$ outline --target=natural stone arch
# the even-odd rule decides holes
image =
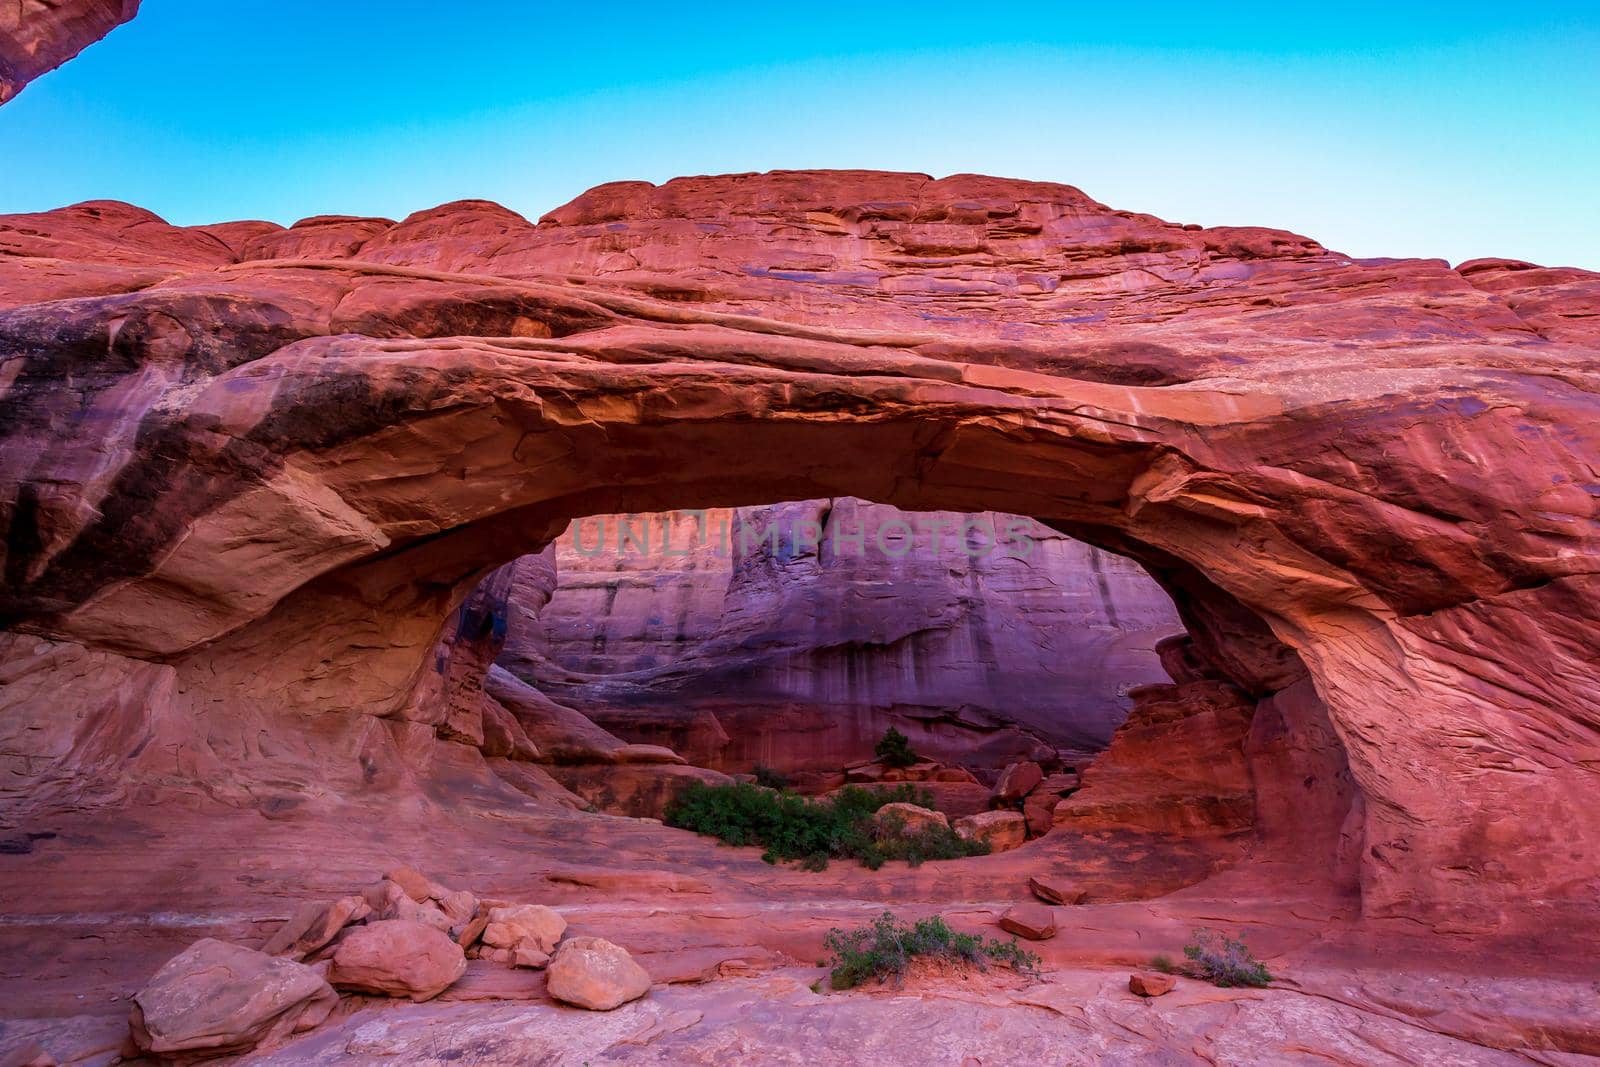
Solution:
[[[362,715],[397,716],[417,697],[443,617],[486,573],[586,515],[849,494],[909,509],[1017,512],[1148,562],[1197,623],[1242,606],[1306,664],[1344,746],[1364,800],[1363,897],[1368,912],[1483,919],[1580,897],[1600,867],[1600,827],[1592,814],[1595,702],[1586,680],[1595,640],[1591,448],[1574,430],[1592,410],[1593,364],[1585,349],[1493,334],[1501,308],[1473,307],[1471,339],[1437,342],[1422,295],[1395,309],[1340,308],[1362,326],[1331,342],[1295,319],[1193,325],[1191,348],[1126,348],[1116,327],[1083,342],[1008,341],[1005,324],[974,320],[948,332],[866,331],[695,307],[574,280],[516,280],[362,262],[285,260],[202,271],[137,293],[31,305],[6,313],[0,332],[21,356],[7,400],[38,449],[7,448],[7,616],[15,627],[164,664],[176,681],[175,712],[215,723],[300,716],[303,728],[336,732]],[[1320,268],[1361,276],[1364,268],[1327,252],[1297,252]],[[1419,321],[1361,342],[1372,317]],[[610,215],[597,209],[554,228],[600,227]],[[1070,191],[1054,194],[1061,218],[1086,209]],[[1249,302],[1249,285],[1228,294],[1230,315]],[[956,198],[923,190],[920,211]],[[1508,632],[1531,652],[1507,656]]]

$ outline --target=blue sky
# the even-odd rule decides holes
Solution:
[[[39,210],[93,197],[130,200],[180,223],[341,213],[398,216],[454,198],[493,198],[533,218],[600,181],[792,167],[868,167],[948,174],[966,170],[1071,183],[1106,203],[1183,222],[1272,225],[1300,231],[1352,255],[1507,256],[1600,269],[1600,3],[1283,3],[961,4],[571,4],[146,0],[140,16],[0,109],[0,212]]]

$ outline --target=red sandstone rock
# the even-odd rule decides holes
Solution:
[[[1057,774],[1048,776],[1024,799],[1023,811],[1029,834],[1033,836],[1041,836],[1053,826],[1055,809],[1063,798],[1075,791],[1082,784],[1078,774]]]
[[[457,614],[483,576],[587,514],[790,497],[870,498],[908,510],[1021,513],[1140,561],[1171,595],[1202,659],[1236,689],[1240,705],[1286,698],[1276,722],[1307,725],[1314,748],[1264,732],[1236,764],[1184,770],[1215,802],[1167,804],[1154,782],[1126,797],[1159,800],[1154,817],[1086,787],[1062,806],[1094,821],[1216,831],[1241,825],[1240,767],[1257,754],[1316,766],[1317,870],[1359,887],[1362,915],[1548,930],[1550,910],[1592,915],[1600,832],[1590,810],[1596,634],[1593,407],[1594,275],[1493,264],[1464,273],[1435,260],[1358,261],[1281,230],[1184,227],[1108,208],[1072,188],[989,178],[851,173],[735,176],[599,188],[533,226],[483,204],[450,204],[397,223],[329,221],[328,259],[239,263],[235,246],[276,230],[175,228],[139,209],[104,203],[0,220],[0,347],[9,352],[0,425],[0,531],[6,552],[2,766],[31,809],[119,803],[142,790],[203,783],[206,796],[278,818],[344,796],[420,797],[446,788],[522,804],[477,748],[440,740],[439,726],[471,713],[474,673],[498,623],[476,633]],[[1230,715],[1217,705],[1203,734],[1222,742]],[[1277,774],[1263,801],[1304,800]],[[1149,736],[1177,741],[1188,728],[1156,721]]]
[[[141,0],[54,0],[49,3],[22,3],[0,7],[0,106],[11,99],[30,81],[70,60],[86,47],[135,16]]]
[[[651,987],[650,977],[621,946],[596,937],[576,937],[561,943],[548,967],[547,986],[549,994],[557,1000],[592,1010],[608,1011],[645,995]]]
[[[330,980],[336,987],[424,1001],[436,996],[463,974],[466,962],[461,948],[442,931],[418,922],[402,920],[386,920],[366,924],[353,930],[340,944],[333,957]]]
[[[1176,985],[1176,977],[1167,974],[1140,972],[1130,976],[1128,984],[1129,991],[1141,997],[1158,997],[1172,991]]]
[[[597,809],[611,814],[660,819],[676,799],[694,783],[717,785],[732,782],[728,776],[710,770],[673,764],[619,764],[559,765],[548,767],[549,772],[557,781]]]
[[[1075,884],[1070,880],[1048,875],[1038,875],[1030,877],[1028,884],[1030,890],[1042,900],[1050,904],[1071,905],[1082,903],[1087,893],[1082,887]]]
[[[1219,681],[1200,681],[1176,685],[1140,687],[1132,692],[1135,708],[1113,737],[1110,747],[1083,772],[1082,787],[1053,807],[1054,824],[1078,832],[1105,828],[1135,829],[1191,835],[1237,833],[1251,827],[1255,808],[1251,776],[1244,749],[1254,706],[1231,684]]]
[[[597,516],[577,522],[552,545],[559,580],[552,592],[530,584],[527,594],[540,606],[515,611],[501,664],[621,736],[667,744],[698,765],[733,771],[764,765],[783,771],[831,769],[867,755],[889,725],[909,735],[916,750],[994,770],[1050,746],[1099,747],[1125,712],[1127,685],[1162,680],[1151,642],[1179,627],[1167,596],[1137,566],[1016,516],[907,513],[858,500],[834,499],[711,512]],[[1010,552],[969,555],[969,544],[1017,529],[1029,538]],[[861,551],[824,552],[829,534],[863,537]],[[874,775],[870,766],[855,781],[922,780],[922,769]],[[831,602],[852,605],[840,613],[814,609]]]
[[[326,945],[347,925],[363,920],[373,910],[361,896],[348,896],[329,902],[307,902],[268,939],[261,951],[270,956],[282,956],[298,961]]]
[[[983,841],[990,845],[991,852],[1001,852],[1020,846],[1027,840],[1028,832],[1027,822],[1022,814],[1012,811],[987,811],[957,819],[952,826],[957,834],[964,838]]]
[[[999,926],[1006,931],[1030,940],[1044,940],[1054,937],[1057,932],[1053,909],[1042,904],[1031,902],[1022,902],[1009,907],[998,921]]]
[[[384,879],[394,883],[412,900],[419,903],[427,902],[439,895],[440,891],[432,881],[411,867],[402,866],[389,869],[383,875]]]
[[[936,828],[948,829],[950,824],[946,815],[911,803],[895,802],[881,806],[874,815],[873,822],[881,830],[897,830],[909,833],[917,833]]]
[[[1036,788],[1044,779],[1044,774],[1039,765],[1031,761],[1021,761],[1005,768],[994,791],[993,798],[996,805],[1011,805],[1020,802]]]
[[[483,943],[492,947],[511,950],[530,949],[546,955],[552,953],[567,927],[566,921],[555,910],[539,905],[517,905],[519,906],[494,908],[489,912],[487,925],[482,934]]]
[[[325,1020],[337,1002],[335,991],[309,966],[209,938],[197,942],[165,964],[134,998],[130,1029],[138,1050],[165,1059],[224,1055],[279,1044],[295,1033],[315,1026]]]

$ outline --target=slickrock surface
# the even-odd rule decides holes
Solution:
[[[1132,1041],[1141,1056],[1178,1043],[1236,1063],[1313,1045],[1333,1058],[1492,1062],[1506,1049],[1596,1052],[1591,963],[1600,937],[1600,818],[1596,818],[1600,527],[1595,521],[1600,275],[1521,264],[1352,259],[1282,230],[1187,227],[1106,207],[1072,187],[970,176],[794,171],[603,186],[533,223],[498,205],[462,201],[394,220],[337,218],[182,228],[111,201],[0,221],[0,821],[0,941],[7,967],[8,1040],[98,1040],[95,1019],[198,936],[278,927],[305,899],[337,900],[359,875],[404,861],[506,899],[548,899],[583,937],[604,932],[651,972],[708,982],[620,1009],[580,1035],[549,1024],[544,1005],[427,1004],[320,1028],[296,1044],[300,1063],[371,1040],[406,1055],[454,1024],[599,1050],[659,1023],[644,1052],[671,1063],[808,1052],[795,1030],[815,1023],[814,1063],[839,1041],[892,1041],[935,1019],[949,1056]],[[540,730],[592,777],[611,767],[683,768],[671,752],[637,749],[494,669],[520,568],[496,569],[551,542],[575,517],[849,497],[916,511],[1018,514],[1141,563],[1172,599],[1189,639],[1162,648],[1171,685],[1122,738],[1125,753],[1052,810],[1055,829],[1015,850],[915,869],[795,871],[652,824],[578,812]],[[947,912],[976,929],[1025,896],[1030,877],[1084,888],[1039,951],[1055,974],[1027,1011],[887,997],[820,998],[762,972],[816,958],[824,931],[896,907]],[[1250,944],[1300,988],[1224,994],[1190,983],[1147,1003],[1125,990],[1128,969],[1180,948],[1194,925],[1250,926]],[[677,1031],[657,1010],[717,1012],[758,995],[780,1005],[770,1024]],[[1164,789],[1151,772],[1169,759],[1223,804]],[[1216,767],[1162,745],[1215,744]],[[521,892],[546,877],[568,897]],[[1123,1011],[1157,1029],[1132,1039]],[[1072,831],[1062,808],[1093,812]]]

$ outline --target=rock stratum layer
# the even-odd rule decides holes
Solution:
[[[622,737],[667,745],[697,765],[744,772],[759,764],[781,771],[831,771],[872,757],[874,743],[893,725],[928,757],[994,772],[1041,749],[1099,750],[1127,713],[1129,688],[1166,680],[1154,644],[1181,629],[1167,594],[1135,564],[1017,516],[904,513],[886,506],[845,498],[699,513],[592,517],[573,525],[556,542],[557,585],[548,602],[514,603],[502,665]]]
[[[492,203],[451,203],[398,221],[345,217],[177,228],[142,210],[109,201],[0,220],[0,540],[4,545],[3,795],[13,814],[44,803],[110,802],[183,781],[264,812],[469,773],[478,747],[423,744],[452,736],[441,633],[480,578],[589,515],[855,496],[910,510],[1013,513],[1139,561],[1169,593],[1192,640],[1171,653],[1179,686],[1214,680],[1257,704],[1247,744],[1318,772],[1275,777],[1267,829],[1354,862],[1365,913],[1428,917],[1463,928],[1591,922],[1600,870],[1597,544],[1595,446],[1600,276],[1506,261],[1355,260],[1278,229],[1188,227],[1109,208],[1071,187],[973,176],[797,172],[603,185],[534,223]],[[1313,790],[1347,767],[1350,789]]]
[[[0,106],[15,97],[29,82],[60,66],[137,14],[141,0],[19,0],[0,7]]]

